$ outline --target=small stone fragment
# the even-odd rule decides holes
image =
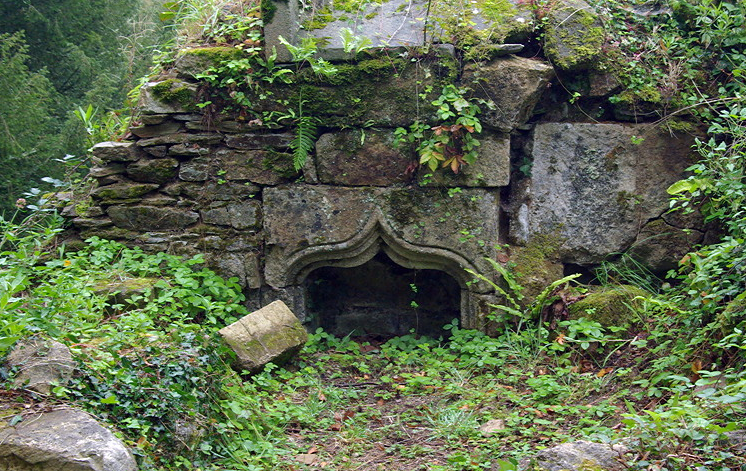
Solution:
[[[479,428],[483,435],[487,437],[493,435],[498,431],[506,429],[505,421],[502,419],[493,419],[488,421]]]
[[[50,394],[53,383],[62,384],[67,382],[72,375],[75,363],[68,348],[61,343],[50,339],[44,339],[37,336],[20,341],[8,356],[7,365],[12,369],[18,369],[12,385],[16,388],[27,388],[45,394]]]

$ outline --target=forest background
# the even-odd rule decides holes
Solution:
[[[167,48],[173,34],[171,25],[158,19],[164,2],[153,0],[1,0],[0,6],[0,154],[0,213],[12,214],[16,200],[30,191],[32,197],[42,192],[31,188],[48,188],[61,184],[66,168],[80,164],[91,141],[104,140],[116,129],[128,123],[128,92],[138,84],[138,78],[143,77],[160,51]]]

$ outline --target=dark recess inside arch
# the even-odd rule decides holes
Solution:
[[[436,338],[445,334],[443,326],[460,317],[460,304],[461,290],[457,281],[445,272],[429,269],[408,269],[396,264],[384,252],[379,252],[374,258],[359,266],[350,268],[332,267],[323,267],[313,270],[305,280],[307,308],[312,330],[320,326],[326,331],[340,337],[347,335],[389,337],[408,334],[412,329],[417,334]]]

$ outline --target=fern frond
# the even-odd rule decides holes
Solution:
[[[297,121],[296,134],[290,143],[290,147],[293,152],[293,162],[295,170],[298,171],[303,167],[308,157],[309,153],[313,151],[318,129],[318,118],[310,116],[300,116]]]

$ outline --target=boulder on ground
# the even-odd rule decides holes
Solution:
[[[237,367],[250,372],[257,372],[269,362],[280,363],[287,360],[294,354],[298,352],[308,339],[307,333],[294,313],[281,301],[275,301],[257,311],[245,316],[229,326],[223,328],[219,332],[225,341],[237,355]]]
[[[68,381],[72,375],[75,366],[75,362],[68,348],[61,343],[53,340],[36,337],[32,337],[20,341],[8,356],[7,363],[8,368],[17,370],[13,382],[13,387],[29,389],[44,394],[49,394],[53,384],[62,384]]]
[[[65,409],[28,416],[18,424],[0,429],[0,469],[7,471],[135,471],[137,467],[135,460],[121,441],[89,415],[81,411],[65,408]]]
[[[620,471],[628,469],[624,462],[623,455],[627,452],[627,448],[621,445],[613,445],[582,441],[577,441],[563,444],[540,451],[534,458],[522,460],[520,469],[548,471],[587,471],[591,470],[608,471]]]
[[[605,327],[616,326],[627,326],[640,319],[634,311],[642,307],[642,301],[638,298],[647,298],[651,294],[642,289],[631,285],[620,285],[590,293],[584,298],[568,306],[569,315],[571,319],[578,319],[582,317],[599,323]]]

